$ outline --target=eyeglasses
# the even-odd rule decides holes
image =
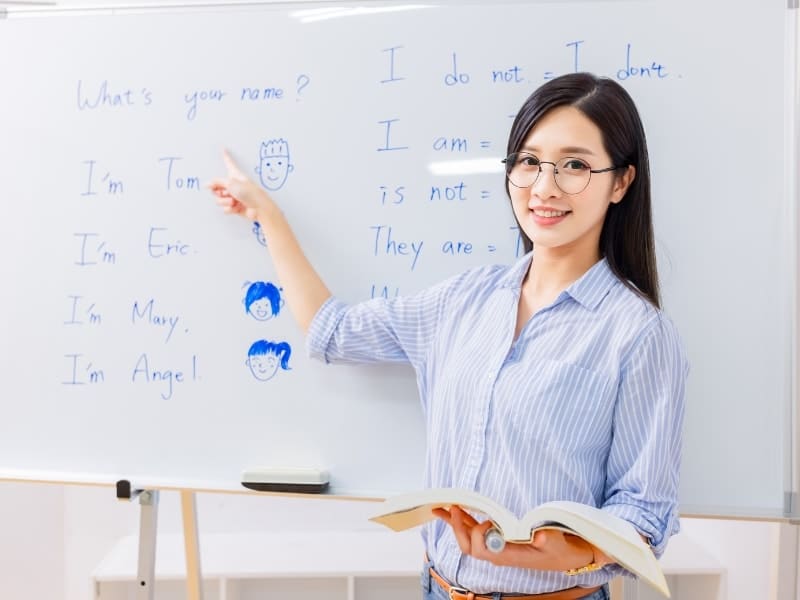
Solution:
[[[556,163],[548,161],[542,161],[534,155],[526,152],[518,152],[511,154],[500,162],[505,163],[507,180],[514,186],[520,188],[529,188],[536,183],[542,170],[541,165],[546,164],[552,164],[555,182],[559,189],[565,193],[571,195],[580,193],[588,186],[593,173],[601,173],[614,171],[623,167],[614,166],[602,169],[593,169],[582,159],[571,157],[562,158]]]

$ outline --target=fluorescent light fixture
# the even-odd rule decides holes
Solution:
[[[297,19],[302,23],[307,23],[337,18],[354,16],[396,12],[430,8],[434,8],[434,6],[428,5],[417,5],[412,4],[408,5],[375,7],[339,7],[323,8],[300,10],[290,13],[290,16]]]
[[[467,175],[478,174],[501,173],[505,173],[505,168],[501,162],[500,156],[493,158],[487,158],[460,160],[445,161],[433,162],[429,163],[428,168],[433,175]]]

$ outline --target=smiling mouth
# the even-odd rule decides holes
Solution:
[[[566,215],[571,213],[573,211],[565,211],[543,210],[531,210],[537,217],[550,218],[554,218],[566,216]]]

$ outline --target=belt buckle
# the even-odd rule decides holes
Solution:
[[[449,596],[450,600],[469,600],[469,595],[470,593],[467,589],[455,586],[451,586],[448,591]]]

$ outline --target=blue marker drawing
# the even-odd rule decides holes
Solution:
[[[281,294],[282,289],[270,282],[257,281],[253,283],[246,282],[247,290],[243,302],[245,306],[246,312],[259,321],[266,321],[274,317],[277,317],[284,303]]]
[[[259,166],[254,170],[259,174],[262,185],[267,189],[273,191],[280,189],[285,183],[289,173],[294,170],[294,165],[290,161],[289,148],[288,141],[281,138],[266,141],[261,143],[260,150],[260,161]]]
[[[252,232],[258,241],[261,245],[266,247],[267,245],[266,239],[261,226],[258,221],[253,221]]]
[[[257,380],[266,381],[274,377],[277,372],[279,367],[284,370],[289,370],[288,362],[291,354],[291,346],[286,342],[271,342],[267,340],[260,340],[253,343],[248,352],[248,358],[246,362],[252,374]]]

